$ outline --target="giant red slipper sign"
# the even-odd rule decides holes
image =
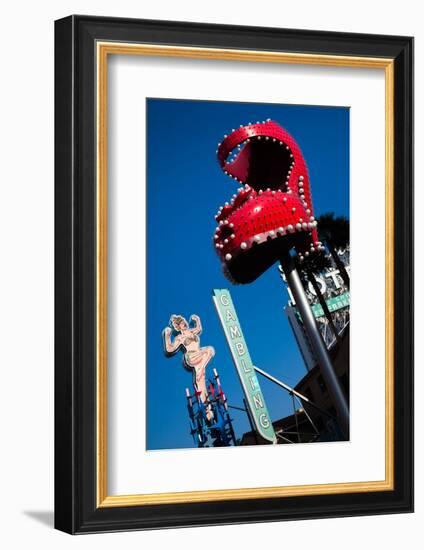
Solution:
[[[217,152],[218,160],[224,172],[235,181],[242,184],[229,202],[222,206],[215,217],[218,223],[214,237],[214,246],[223,263],[225,273],[233,283],[248,283],[253,281],[273,264],[281,258],[283,252],[295,248],[301,260],[322,249],[322,243],[318,241],[317,223],[314,217],[308,170],[300,148],[292,136],[277,123],[269,120],[246,125],[234,130],[219,143]]]

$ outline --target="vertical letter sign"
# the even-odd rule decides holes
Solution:
[[[213,299],[226,336],[227,341],[241,382],[246,399],[248,405],[256,428],[261,437],[273,443],[277,443],[274,431],[261,389],[250,356],[241,328],[229,291],[226,289],[213,289]]]

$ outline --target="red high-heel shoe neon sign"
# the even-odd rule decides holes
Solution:
[[[317,223],[314,217],[308,170],[300,148],[292,136],[277,123],[269,120],[246,125],[232,131],[218,146],[217,154],[219,163],[226,174],[239,183],[243,184],[233,196],[230,202],[221,207],[215,217],[218,223],[214,236],[214,246],[223,263],[226,275],[235,283],[248,283],[254,280],[280,258],[283,251],[295,248],[301,260],[323,249],[322,243],[318,241]]]

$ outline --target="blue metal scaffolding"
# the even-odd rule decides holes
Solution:
[[[218,447],[236,445],[235,436],[226,396],[222,389],[217,369],[213,369],[213,378],[207,378],[208,399],[206,404],[201,401],[200,396],[200,392],[195,391],[192,394],[188,388],[186,388],[187,407],[190,420],[190,432],[193,438],[195,445],[199,447]],[[213,412],[213,418],[208,420],[206,407]]]

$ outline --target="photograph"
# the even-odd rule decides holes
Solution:
[[[349,440],[349,329],[350,313],[349,168],[350,109],[346,106],[329,106],[151,98],[146,98],[146,297],[146,451],[156,450],[306,443],[329,443]]]

